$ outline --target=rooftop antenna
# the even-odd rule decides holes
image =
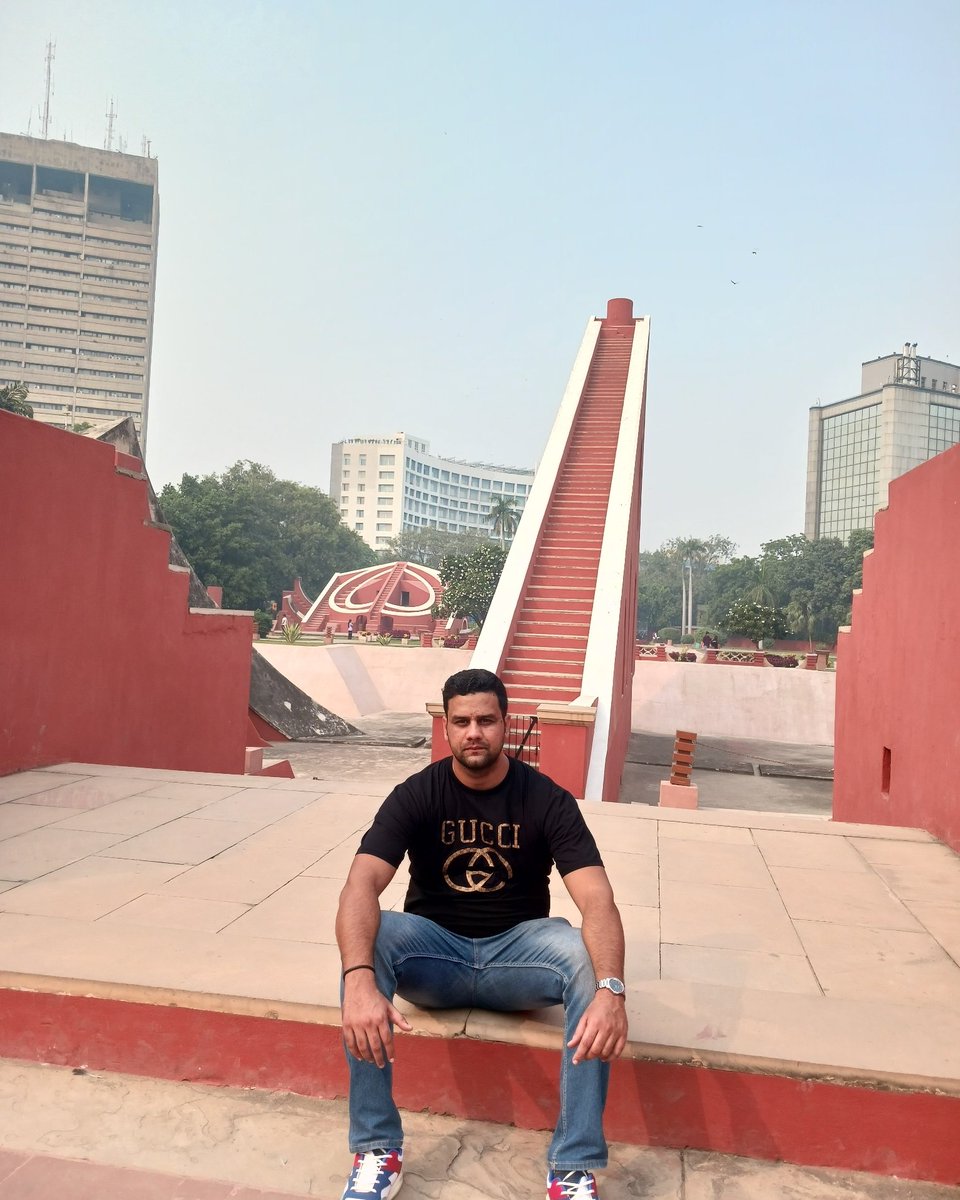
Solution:
[[[150,155],[152,142],[145,134],[142,136],[141,147],[141,156],[149,159]]]
[[[48,139],[50,120],[50,103],[53,90],[53,81],[52,66],[55,56],[56,43],[51,40],[46,44],[45,67],[45,95],[41,121],[41,135],[43,139]]]
[[[112,97],[109,101],[109,107],[107,113],[105,114],[107,122],[104,144],[104,149],[108,150],[112,150],[113,146],[114,124],[117,114],[115,106],[115,102]]]

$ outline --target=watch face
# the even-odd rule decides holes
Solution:
[[[610,977],[598,981],[597,988],[605,988],[617,995],[622,995],[625,991],[625,986],[622,980],[615,977]]]

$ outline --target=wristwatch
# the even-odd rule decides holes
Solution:
[[[625,994],[625,985],[621,979],[614,977],[608,977],[597,980],[596,986],[597,990],[606,989],[616,995],[621,996]]]

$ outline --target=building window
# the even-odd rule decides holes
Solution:
[[[379,479],[384,480],[393,480],[395,476],[394,471],[390,470],[381,470],[379,473]]]
[[[379,458],[380,466],[395,466],[395,454],[381,454]]]
[[[820,503],[818,538],[833,537],[845,541],[853,530],[872,527],[877,504],[877,455],[879,436],[879,405],[873,405],[825,419],[822,424]]]
[[[928,436],[928,455],[932,457],[960,442],[960,408],[937,403],[931,403],[929,413]]]

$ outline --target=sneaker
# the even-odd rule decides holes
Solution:
[[[402,1182],[402,1166],[403,1152],[401,1148],[383,1148],[356,1154],[352,1171],[342,1196],[342,1200],[390,1200],[400,1189]]]
[[[546,1200],[598,1200],[596,1181],[592,1172],[581,1170],[558,1172],[550,1170],[547,1179]]]

